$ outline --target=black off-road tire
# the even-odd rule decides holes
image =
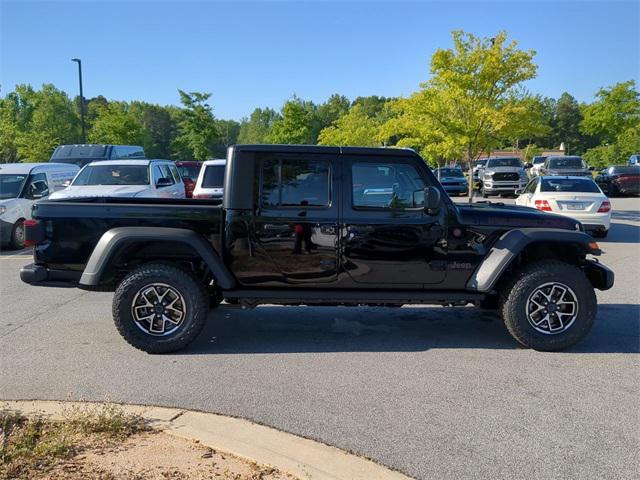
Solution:
[[[25,247],[24,242],[24,233],[25,235],[24,226],[24,219],[19,219],[21,220],[16,221],[13,227],[11,234],[10,247],[16,250],[22,249]]]
[[[209,309],[209,297],[202,283],[188,272],[173,265],[161,263],[149,263],[139,267],[127,275],[120,283],[115,291],[112,308],[114,321],[117,329],[124,339],[132,346],[148,353],[154,354],[175,352],[189,345],[201,332],[205,324]],[[132,313],[132,303],[137,292],[147,285],[156,283],[165,284],[178,291],[183,296],[186,309],[184,319],[177,329],[165,336],[157,336],[147,333],[137,326]]]
[[[514,339],[526,347],[541,351],[559,351],[573,346],[585,337],[591,331],[597,312],[597,302],[594,288],[581,270],[574,266],[557,260],[544,260],[529,264],[514,274],[512,279],[501,289],[499,313],[507,329]],[[565,330],[559,333],[552,334],[539,332],[528,321],[526,307],[528,298],[537,287],[550,282],[558,282],[567,286],[574,292],[578,305],[578,313],[573,323]]]

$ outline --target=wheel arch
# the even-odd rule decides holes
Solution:
[[[584,232],[556,229],[527,228],[508,231],[499,238],[482,261],[475,270],[467,282],[466,289],[489,293],[494,292],[499,283],[515,268],[535,260],[546,259],[557,259],[567,263],[579,266],[584,263],[587,254],[599,255],[601,251],[593,247],[593,239]]]
[[[203,262],[209,269],[218,286],[223,289],[231,289],[235,283],[235,279],[211,245],[201,236],[195,232],[187,229],[159,227],[118,227],[105,232],[96,245],[86,265],[79,282],[79,287],[95,288],[105,284],[107,280],[113,276],[115,264],[128,258],[146,259],[148,261],[162,261],[164,255],[169,255],[173,258],[197,259]]]

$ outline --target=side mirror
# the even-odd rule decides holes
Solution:
[[[429,186],[424,189],[424,209],[430,212],[435,211],[439,209],[441,204],[441,195],[440,190],[433,186]]]
[[[161,188],[161,187],[165,187],[173,185],[173,181],[166,177],[160,177],[156,182],[156,187]]]
[[[516,194],[514,195],[519,195],[523,194],[524,190],[525,189],[519,188],[517,189],[516,189],[514,193]]]
[[[529,169],[533,167],[533,164],[531,163],[525,163],[524,166],[525,169]]]
[[[71,180],[67,180],[63,182],[62,182],[61,186],[64,188],[69,187],[71,184]]]

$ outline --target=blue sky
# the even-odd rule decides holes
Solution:
[[[566,90],[582,101],[590,100],[599,87],[639,77],[640,2],[504,2],[237,2],[37,2],[0,0],[0,79],[3,96],[18,83],[52,83],[74,96],[77,92],[77,70],[70,57],[83,59],[84,93],[87,98],[101,94],[110,99],[138,99],[161,104],[178,103],[177,89],[211,92],[213,109],[217,117],[240,119],[258,106],[279,107],[292,95],[321,102],[335,91],[353,98],[359,95],[407,96],[428,78],[429,58],[437,48],[451,46],[450,31],[459,28],[481,36],[491,36],[504,28],[523,48],[537,50],[538,77],[526,85],[533,92],[556,97]]]

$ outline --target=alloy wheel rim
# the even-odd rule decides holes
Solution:
[[[147,334],[155,336],[164,336],[172,334],[181,327],[186,316],[186,304],[181,293],[170,285],[162,283],[152,283],[140,288],[134,297],[131,310],[134,321],[137,327]]]
[[[24,228],[24,224],[21,223],[16,226],[15,230],[14,237],[16,241],[19,245],[23,245],[24,243],[24,232],[25,234]]]
[[[579,304],[574,291],[566,285],[558,282],[549,282],[536,287],[533,292],[529,295],[526,305],[526,312],[527,318],[531,326],[540,333],[553,335],[565,332],[572,326],[577,317]]]

